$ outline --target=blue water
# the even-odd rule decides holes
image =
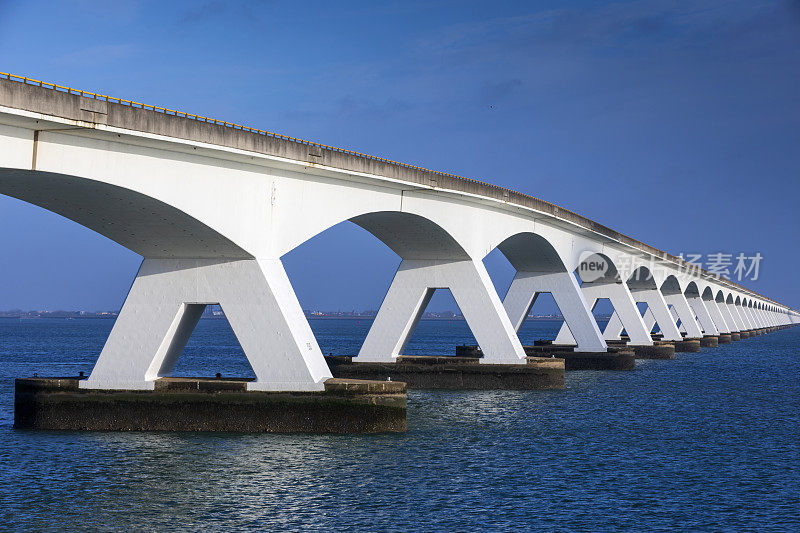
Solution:
[[[12,430],[14,376],[73,374],[90,370],[112,324],[103,320],[0,320],[0,530],[143,530],[318,529],[356,531],[532,530],[800,531],[800,394],[798,365],[800,327],[665,361],[640,361],[635,372],[570,372],[564,391],[408,392],[408,433],[358,436],[240,435],[221,434],[29,432]],[[180,373],[245,375],[250,372],[225,321],[202,320],[177,369]],[[472,341],[464,322],[422,322],[407,353],[452,353],[453,345]],[[324,352],[354,354],[370,323],[366,321],[312,321]],[[553,336],[558,323],[529,323],[522,334],[523,342]]]

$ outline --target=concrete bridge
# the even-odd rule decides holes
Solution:
[[[797,324],[800,314],[786,306],[558,206],[493,185],[180,112],[79,91],[0,73],[0,193],[34,204],[79,223],[142,255],[144,260],[92,374],[79,386],[92,389],[153,389],[155,380],[170,374],[205,306],[220,303],[258,379],[246,385],[250,390],[319,391],[331,374],[280,261],[283,255],[339,222],[350,220],[373,234],[403,259],[356,361],[391,362],[401,353],[435,289],[449,288],[483,351],[482,363],[519,364],[526,354],[516,334],[539,294],[551,292],[566,321],[555,343],[575,345],[580,352],[602,352],[625,331],[632,345],[650,346],[656,324],[667,341]],[[517,271],[508,293],[500,299],[481,260],[498,247]],[[603,332],[591,312],[600,299],[609,299],[616,312]],[[644,317],[636,302],[647,304]]]

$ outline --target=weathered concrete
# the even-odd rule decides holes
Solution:
[[[247,390],[247,380],[235,379],[163,378],[156,381],[154,390],[148,391],[80,389],[78,378],[23,378],[15,381],[15,429],[125,431],[199,431],[305,433],[356,433],[401,432],[406,430],[406,388],[404,383],[332,379],[326,380],[324,392],[268,392]]]
[[[624,339],[619,341],[607,341],[610,346],[626,346],[634,351],[636,359],[674,359],[676,350],[673,342],[659,341],[655,341],[653,345],[630,345]]]
[[[401,381],[405,382],[409,389],[487,390],[498,389],[528,390],[535,389],[564,389],[564,361],[560,359],[546,358],[526,358],[525,364],[481,364],[479,358],[467,357],[398,356],[395,363],[353,362],[351,357],[335,356],[326,357],[330,369],[334,376],[344,378]]]
[[[700,338],[687,338],[684,332],[682,340],[664,341],[669,344],[670,343],[674,345],[676,353],[681,352],[692,353],[701,351],[701,342]],[[654,341],[661,341],[664,337],[659,333],[653,333],[652,337]]]
[[[719,344],[719,335],[704,335],[704,337],[700,339],[700,345],[703,347],[717,347]]]
[[[561,345],[555,345],[548,341],[536,341],[533,346],[525,346],[525,351],[530,356],[563,358],[566,371],[589,370],[635,370],[635,356],[634,351],[625,347],[609,347],[606,352],[582,352],[574,351],[575,346]]]
[[[731,334],[720,333],[718,337],[718,344],[727,344],[732,342],[732,338]]]
[[[633,350],[623,347],[612,346],[607,348],[607,352],[584,352],[576,351],[576,345],[553,344],[552,341],[535,341],[533,346],[523,346],[528,359],[535,357],[556,358],[564,360],[565,371],[590,370],[635,370],[635,356]],[[456,347],[456,356],[477,359],[482,357],[482,352],[478,346],[463,345]]]
[[[673,343],[676,352],[689,352],[687,353],[697,352],[701,351],[701,339],[694,339],[684,338],[683,340],[675,341]]]
[[[732,342],[733,341],[739,341],[741,340],[741,336],[739,332],[733,332],[730,334]]]

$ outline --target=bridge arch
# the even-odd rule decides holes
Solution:
[[[349,220],[371,233],[403,259],[422,260],[468,260],[469,256],[464,248],[455,239],[452,235],[441,226],[429,219],[417,214],[397,211],[378,211],[355,216]]]
[[[517,271],[546,273],[563,272],[567,271],[565,264],[555,248],[545,237],[532,232],[520,232],[506,238],[497,247]]]
[[[627,281],[628,287],[632,290],[649,290],[658,288],[650,268],[643,266],[639,266],[632,272]]]
[[[156,258],[252,258],[246,250],[209,225],[186,212],[155,197],[133,189],[84,177],[46,172],[11,169],[0,169],[0,193],[53,212],[92,230],[145,257]]]
[[[690,281],[687,285],[684,293],[687,298],[696,298],[701,296],[699,288],[695,281]]]
[[[666,276],[666,277],[660,288],[663,295],[676,294],[684,294],[681,284],[677,277],[677,276],[671,274]],[[697,291],[696,285],[695,283],[694,290]]]

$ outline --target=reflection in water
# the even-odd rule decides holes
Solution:
[[[259,528],[360,530],[581,529],[787,530],[797,528],[800,447],[795,438],[800,431],[797,357],[800,331],[789,330],[694,354],[680,354],[677,360],[640,362],[635,372],[579,372],[568,374],[564,391],[410,391],[408,401],[409,432],[400,435],[340,436],[144,433],[24,432],[11,430],[13,376],[88,371],[111,326],[103,321],[29,321],[23,325],[0,322],[2,408],[0,415],[0,522],[4,529],[95,529],[106,530]],[[194,373],[213,367],[229,373],[240,369],[230,348],[236,344],[222,322],[202,321],[196,338],[206,344],[181,362],[183,371]],[[325,350],[348,354],[368,325],[335,321],[314,326]],[[434,347],[466,342],[463,323],[433,323],[429,332]],[[524,335],[545,337],[551,324],[532,324]]]

